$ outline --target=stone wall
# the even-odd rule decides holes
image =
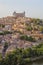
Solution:
[[[25,12],[19,13],[14,12],[13,15],[15,17],[25,17]]]

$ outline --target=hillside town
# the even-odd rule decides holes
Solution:
[[[16,48],[25,48],[23,49],[33,46],[38,45],[42,43],[43,43],[43,20],[39,19],[32,18],[26,17],[25,12],[21,13],[18,13],[14,12],[12,16],[8,16],[6,17],[0,18],[0,53],[4,54],[4,51],[6,53],[11,51]]]

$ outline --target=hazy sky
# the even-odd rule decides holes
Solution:
[[[21,12],[25,11],[27,16],[32,17],[38,18],[42,18],[43,20],[43,0],[0,0],[0,17],[4,17],[7,16],[12,15],[12,14],[14,11],[19,12]]]

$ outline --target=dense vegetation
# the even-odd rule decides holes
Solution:
[[[4,28],[5,26],[6,25],[0,24],[0,27]]]
[[[27,35],[24,35],[20,36],[20,39],[23,40],[34,42],[36,42],[36,39],[31,36],[28,37]]]
[[[12,32],[10,31],[2,31],[4,32],[0,32],[0,35],[12,34]]]
[[[18,49],[14,49],[14,51],[10,53],[7,53],[5,57],[6,58],[2,58],[2,55],[0,53],[0,65],[24,65],[30,62],[31,60],[31,58],[35,58],[39,56],[43,56],[43,44],[41,44],[37,46],[33,46],[32,48],[20,49],[16,48]]]

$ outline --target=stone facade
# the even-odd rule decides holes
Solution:
[[[13,15],[15,17],[25,17],[25,11],[21,13],[18,13],[14,12]]]

